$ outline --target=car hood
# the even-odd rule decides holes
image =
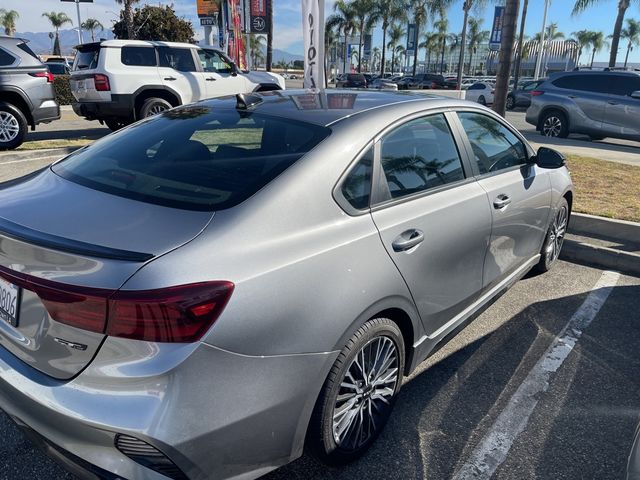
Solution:
[[[260,84],[269,83],[278,85],[281,89],[285,90],[285,82],[284,78],[280,75],[275,73],[263,71],[250,71],[243,74],[253,83]]]

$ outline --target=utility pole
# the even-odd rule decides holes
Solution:
[[[80,2],[79,0],[75,0],[77,13],[78,29],[78,34],[79,44],[83,44],[82,25],[80,13]]]
[[[545,6],[544,10],[542,28],[540,34],[540,41],[538,53],[536,60],[536,64],[534,76],[534,80],[538,80],[540,75],[540,71],[545,42],[546,24],[547,16],[549,5],[551,0],[545,0]]]

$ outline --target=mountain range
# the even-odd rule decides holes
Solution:
[[[14,36],[29,40],[29,46],[36,54],[48,54],[52,52],[53,44],[53,40],[49,38],[49,32],[18,32]],[[76,30],[69,29],[59,31],[60,41],[62,53],[66,55],[71,54],[74,46],[78,44],[78,35]],[[273,54],[273,62],[276,63],[281,61],[288,62],[292,62],[295,60],[303,60],[303,56],[294,54],[278,49],[274,49]],[[101,39],[114,39],[112,31],[108,30],[95,33],[96,40]],[[90,32],[83,31],[84,42],[92,41]]]

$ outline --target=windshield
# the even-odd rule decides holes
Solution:
[[[216,109],[203,105],[193,105],[172,110],[111,135],[73,154],[52,167],[54,172],[71,181],[112,194],[141,201],[190,210],[219,210],[232,207],[254,194],[329,135],[329,128],[244,111]]]

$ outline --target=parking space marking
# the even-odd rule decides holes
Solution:
[[[557,371],[572,350],[585,329],[594,319],[620,278],[620,273],[605,270],[583,303],[556,337],[544,354],[534,366],[513,395],[507,405],[497,418],[492,426],[470,455],[468,460],[456,473],[453,478],[458,480],[479,479],[489,479],[506,458],[515,439],[526,427],[530,416],[538,403],[540,394],[548,389],[551,375]]]

